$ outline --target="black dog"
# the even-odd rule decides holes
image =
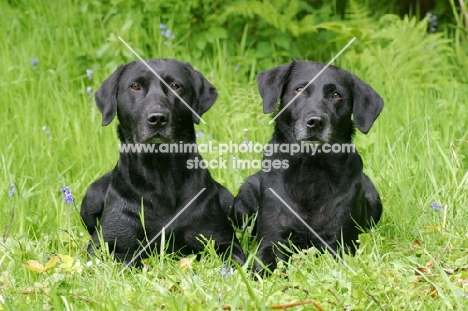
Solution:
[[[214,181],[206,169],[193,167],[189,169],[188,162],[201,157],[194,149],[187,152],[172,153],[140,152],[121,152],[118,162],[114,169],[103,176],[90,186],[82,203],[81,215],[92,239],[87,252],[94,254],[94,245],[100,245],[98,228],[102,228],[102,237],[117,259],[127,263],[134,262],[139,265],[141,259],[148,256],[146,252],[134,259],[132,257],[164,228],[169,241],[169,251],[176,251],[183,255],[203,250],[202,236],[213,239],[220,254],[232,253],[232,258],[240,264],[244,263],[244,255],[227,215],[234,198],[229,191]],[[116,114],[119,120],[118,134],[122,144],[145,144],[156,148],[166,144],[196,144],[194,122],[198,124],[200,116],[212,106],[217,98],[216,88],[190,65],[175,60],[165,59],[148,61],[149,66],[168,84],[166,85],[142,62],[133,62],[119,67],[102,85],[95,95],[97,105],[102,115],[102,125],[108,125]],[[204,187],[205,189],[187,209],[171,223],[174,218]]]
[[[282,259],[287,259],[288,254],[279,249],[278,242],[288,245],[290,241],[299,248],[308,248],[313,245],[319,248],[336,251],[341,241],[347,246],[345,250],[354,253],[356,241],[361,230],[379,221],[382,211],[379,194],[370,180],[363,172],[362,160],[357,151],[353,152],[351,143],[356,126],[362,133],[367,133],[383,108],[383,100],[371,87],[347,71],[331,66],[324,71],[311,85],[305,88],[308,82],[325,66],[316,62],[294,62],[262,72],[257,77],[259,90],[263,100],[264,113],[273,113],[280,99],[280,113],[277,117],[274,133],[269,144],[296,144],[311,148],[297,153],[287,152],[264,153],[264,159],[288,164],[272,171],[261,171],[249,177],[242,186],[234,204],[232,217],[238,220],[257,211],[256,230],[261,242],[258,253],[258,258],[273,271],[276,267],[276,256]],[[289,209],[280,198],[317,233],[330,248],[323,244]],[[334,145],[343,149],[352,148],[341,152],[330,152]],[[254,268],[259,271],[264,268],[257,261]],[[298,96],[282,113],[281,110],[298,94]],[[318,148],[313,155],[311,145]]]

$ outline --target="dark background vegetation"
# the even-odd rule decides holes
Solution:
[[[147,43],[139,45],[143,54],[156,58],[161,57],[161,48],[154,44],[163,34],[159,25],[164,24],[171,33],[164,44],[169,45],[173,48],[173,56],[188,54],[195,59],[203,58],[207,59],[218,57],[220,48],[236,69],[241,71],[247,79],[252,77],[252,63],[255,63],[256,71],[295,59],[305,59],[325,62],[351,38],[355,36],[361,40],[370,39],[375,44],[381,44],[382,38],[369,38],[375,30],[387,21],[385,15],[394,14],[402,18],[406,16],[428,20],[428,34],[441,33],[458,41],[462,40],[466,44],[468,22],[466,8],[461,7],[459,0],[407,0],[391,1],[369,0],[337,0],[333,1],[319,0],[287,0],[255,1],[236,0],[232,1],[216,0],[176,0],[172,1],[150,0],[105,0],[103,1],[84,1],[78,5],[69,5],[76,15],[76,23],[69,21],[66,27],[81,27],[79,23],[84,15],[98,29],[107,29],[126,34],[126,41],[136,37]],[[123,45],[116,51],[113,42],[118,39],[112,33],[106,38],[99,38],[100,42],[82,42],[77,46],[76,65],[88,66],[94,62],[109,64],[109,69],[125,61],[125,56],[129,53]],[[17,18],[18,25],[22,25],[21,18],[28,18],[28,11],[34,10],[34,5],[29,1],[8,1],[13,9],[23,10],[26,14]],[[64,28],[64,23],[59,18],[54,21],[37,20],[38,27],[47,24],[49,28]],[[462,53],[460,57],[467,55],[462,48],[456,51]],[[116,54],[122,56],[121,61],[115,58]],[[430,23],[428,14],[433,17]]]

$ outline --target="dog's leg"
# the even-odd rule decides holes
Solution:
[[[382,212],[382,206],[380,197],[378,192],[369,177],[364,174],[362,176],[362,188],[364,192],[367,203],[367,215],[368,225],[371,227],[376,224],[377,224],[380,219]]]
[[[140,260],[144,257],[141,255],[134,258],[135,254],[138,253],[136,249],[131,250],[127,250],[127,253],[122,250],[117,249],[117,241],[116,240],[112,241],[105,242],[108,244],[109,252],[114,258],[116,260],[125,264],[130,264],[135,267],[140,268],[144,267],[143,266]],[[99,236],[97,231],[92,235],[92,240],[88,243],[87,250],[89,256],[96,256],[96,250],[102,247]]]
[[[219,241],[216,242],[217,250],[218,254],[223,257],[230,254],[231,259],[238,263],[241,267],[245,262],[245,256],[243,251],[237,238],[233,235],[231,241],[225,241],[225,238],[218,242]]]
[[[101,218],[101,222],[97,230],[93,233],[92,238],[88,245],[88,252],[91,256],[95,255],[95,250],[104,247],[108,248],[110,254],[112,254],[115,259],[126,264],[131,261],[134,266],[141,266],[141,259],[148,257],[146,252],[134,259],[132,258],[141,247],[146,245],[144,237],[144,232],[139,220],[138,216],[123,213],[119,214],[113,213],[113,210],[105,209]],[[149,253],[153,248],[148,248]],[[102,246],[102,241],[106,245]]]
[[[102,214],[104,207],[105,198],[111,179],[111,172],[107,172],[104,176],[92,183],[88,189],[85,196],[82,201],[80,214],[87,229],[90,235],[93,235],[96,229],[97,222],[100,218]]]
[[[220,203],[222,208],[226,215],[227,216],[229,216],[231,212],[231,209],[233,205],[234,201],[234,197],[225,187],[218,183],[219,182],[214,181],[214,182],[219,194]]]
[[[214,240],[217,254],[219,254],[223,259],[227,259],[229,256],[240,265],[245,264],[245,255],[235,234],[230,222],[220,209],[218,213],[214,212],[208,217],[211,219],[216,219],[216,221],[210,221],[205,218],[198,220],[192,219],[191,226],[188,230],[184,231],[184,238],[185,244],[189,246],[192,250],[199,251],[203,251],[203,245],[198,238],[201,236]]]
[[[259,272],[264,272],[268,271],[264,269],[264,267],[272,271],[276,270],[277,264],[277,259],[287,261],[289,256],[279,245],[281,243],[287,246],[288,242],[287,239],[282,239],[278,237],[274,242],[270,240],[263,240],[260,245],[257,255],[258,260],[255,261],[254,266],[254,271]]]
[[[245,225],[245,221],[246,217],[252,216],[258,209],[260,198],[260,176],[261,172],[258,172],[247,179],[241,187],[238,194],[234,200],[233,206],[230,217],[234,222],[236,226],[241,226]]]

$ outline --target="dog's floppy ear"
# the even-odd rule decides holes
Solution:
[[[291,70],[292,66],[294,62],[284,65],[260,72],[257,76],[258,89],[263,100],[263,113],[268,114],[274,111],[277,105],[279,99],[282,93],[284,83]]]
[[[196,70],[188,63],[186,63],[188,70],[190,74],[194,92],[192,102],[192,109],[199,115],[192,114],[193,121],[197,124],[199,124],[201,115],[202,115],[213,106],[218,96],[217,90],[201,73]]]
[[[375,120],[379,115],[383,108],[384,104],[383,100],[378,93],[374,91],[371,86],[370,86],[361,80],[357,77],[353,75],[352,77],[353,91],[353,110],[354,122],[357,128],[363,133],[367,134],[373,124]]]
[[[108,125],[114,118],[116,114],[117,108],[117,89],[118,79],[121,74],[123,69],[126,65],[121,65],[106,79],[95,94],[95,98],[96,104],[100,111],[102,115],[102,126]]]

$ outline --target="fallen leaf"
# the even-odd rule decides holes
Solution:
[[[79,262],[75,262],[74,258],[68,255],[63,254],[59,254],[57,255],[60,259],[61,263],[58,267],[63,269],[68,272],[71,271],[75,271],[82,270],[83,267],[81,266]]]
[[[27,264],[22,264],[23,267],[31,271],[42,273],[52,268],[56,265],[59,260],[59,258],[56,254],[49,259],[45,265],[43,265],[37,261],[35,260],[28,260]]]
[[[424,231],[429,232],[440,231],[444,228],[441,227],[443,226],[437,225],[433,226],[423,226],[421,227]]]
[[[192,268],[193,262],[194,262],[194,258],[181,258],[179,264],[179,268],[182,270],[184,270]]]

